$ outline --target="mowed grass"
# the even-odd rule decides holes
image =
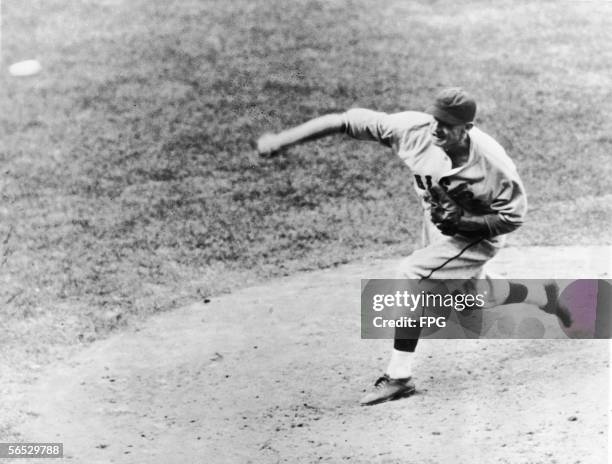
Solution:
[[[15,363],[19,353],[47,361],[55,346],[92,341],[128,321],[275,276],[333,265],[366,256],[407,255],[419,236],[421,214],[413,196],[409,171],[382,146],[335,137],[296,148],[274,161],[253,159],[249,142],[265,131],[275,131],[319,115],[358,106],[390,111],[425,108],[432,95],[444,85],[461,85],[472,91],[481,103],[478,124],[498,139],[514,158],[526,184],[532,209],[527,226],[512,237],[515,244],[610,244],[610,153],[612,149],[612,89],[609,65],[612,60],[612,4],[602,1],[528,2],[280,1],[41,0],[33,2],[3,1],[3,64],[38,56],[45,70],[35,78],[15,79],[2,72],[0,99],[2,182],[0,239],[3,243],[0,323],[6,363]]]

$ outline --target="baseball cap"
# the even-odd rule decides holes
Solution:
[[[442,89],[436,96],[433,105],[429,107],[428,112],[439,120],[452,125],[458,125],[473,122],[476,112],[476,103],[472,96],[461,88],[455,87]]]

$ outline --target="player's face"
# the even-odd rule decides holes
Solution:
[[[467,125],[451,125],[435,118],[433,119],[430,130],[431,132],[433,143],[438,146],[444,149],[453,146],[461,144],[465,138],[467,131]]]

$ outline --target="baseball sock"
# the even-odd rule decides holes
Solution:
[[[510,286],[509,294],[506,300],[503,304],[510,304],[523,302],[540,307],[544,306],[547,302],[547,296],[543,284],[539,281],[534,281],[532,282],[526,281],[523,283],[509,282],[509,288]]]
[[[528,294],[528,290],[525,285],[511,282],[509,282],[509,293],[506,299],[503,304],[510,304],[524,302]]]
[[[386,374],[390,377],[396,379],[404,379],[412,376],[412,363],[414,355],[414,352],[402,351],[393,348],[390,361],[386,371]]]
[[[394,341],[394,349],[399,351],[406,352],[415,352],[418,342],[418,338],[414,339],[400,338],[395,338]],[[401,336],[402,332],[398,329],[396,329],[396,333]],[[418,332],[416,334],[418,337]],[[412,335],[415,335],[413,332]]]
[[[395,333],[394,346],[386,373],[390,378],[399,379],[403,379],[411,377],[412,373],[412,362],[421,331],[420,327],[415,328],[403,327],[395,327]]]

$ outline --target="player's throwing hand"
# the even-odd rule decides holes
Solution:
[[[255,148],[259,156],[264,157],[272,157],[279,154],[282,147],[281,143],[279,143],[279,138],[276,134],[270,133],[265,133],[261,135],[255,143]]]

